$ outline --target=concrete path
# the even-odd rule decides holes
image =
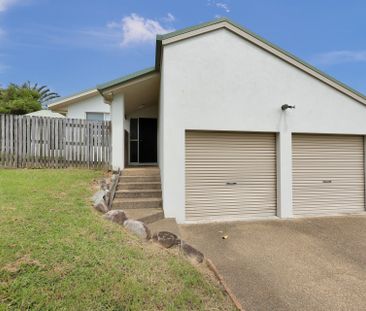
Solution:
[[[290,220],[283,220],[231,223],[220,223],[201,225],[184,225],[179,227],[183,238],[202,251],[213,261],[229,286],[247,311],[307,310],[311,311],[322,310],[355,310],[359,311],[366,310],[366,216],[348,216],[344,217],[313,218]],[[222,235],[229,235],[227,240],[222,239]]]

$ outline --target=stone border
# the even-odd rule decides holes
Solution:
[[[204,256],[204,254],[181,239],[176,235],[170,232],[166,231],[159,231],[158,233],[154,233],[152,240],[157,243],[164,248],[168,249],[173,247],[178,246],[183,254],[201,265],[204,261],[207,266],[213,273],[216,278],[221,285],[228,296],[239,311],[245,311],[237,298],[226,283],[221,275],[218,271],[216,267],[210,259]]]
[[[117,188],[118,182],[119,184],[119,179],[121,175],[120,169],[118,169],[117,173],[112,175],[111,179],[112,183],[111,185],[109,194],[107,202],[108,204],[108,209],[111,210],[113,201],[115,196],[115,193]]]
[[[120,174],[120,170],[119,172],[114,173],[109,180],[107,179],[102,179],[100,183],[100,189],[93,195],[91,199],[93,202],[93,207],[98,211],[102,213],[106,213],[111,210],[112,203],[114,198],[116,189],[118,182]]]
[[[101,183],[100,190],[95,193],[92,198],[94,205],[93,205],[96,210],[104,214],[103,218],[123,226],[126,230],[147,241],[151,240],[166,249],[178,247],[185,256],[199,264],[206,262],[207,267],[211,270],[237,309],[241,311],[245,311],[236,297],[226,283],[211,260],[205,257],[204,254],[173,233],[166,231],[160,231],[152,235],[150,230],[144,222],[132,219],[128,219],[126,215],[122,209],[110,210],[120,175],[120,171],[112,175],[110,184],[104,179]]]

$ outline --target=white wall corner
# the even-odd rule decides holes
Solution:
[[[364,136],[364,168],[365,184],[365,195],[366,193],[366,136]],[[366,197],[365,199],[365,212],[366,210]]]
[[[163,132],[164,139],[163,143],[164,147],[163,151],[164,155],[164,171],[163,194],[164,192],[163,201],[165,217],[170,218],[175,218],[178,223],[185,223],[185,131],[176,128],[171,124],[169,124],[165,127],[171,129]],[[169,119],[164,122],[170,123]]]
[[[285,130],[287,131],[282,131],[277,134],[277,216],[281,218],[289,218],[293,217],[292,187],[292,132]]]
[[[176,190],[175,197],[178,198],[178,202],[176,202],[175,207],[175,216],[177,223],[181,224],[186,222],[186,209],[185,211],[186,205],[186,178],[185,163],[186,133],[185,129],[179,131],[179,137],[177,145],[175,149],[179,152],[175,156],[175,158],[179,164],[177,166],[178,170],[175,172],[176,184],[180,186]],[[180,146],[181,148],[177,147]]]
[[[114,98],[111,104],[111,115],[112,137],[112,166],[113,170],[124,169],[124,95],[118,95],[114,97]]]

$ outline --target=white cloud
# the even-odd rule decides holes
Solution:
[[[218,2],[214,0],[208,0],[208,4],[209,6],[213,6],[220,9],[224,10],[226,13],[230,13],[230,8],[228,4],[224,2]]]
[[[17,3],[20,0],[0,0],[0,12],[4,12],[5,11],[11,6]]]
[[[163,22],[170,23],[174,22],[176,19],[175,17],[172,13],[168,13],[167,16],[161,19]]]
[[[124,17],[120,23],[112,22],[107,25],[110,29],[122,29],[122,37],[121,46],[125,47],[134,44],[153,42],[156,38],[156,34],[163,34],[174,31],[175,29],[171,27],[166,27],[160,24],[159,21],[142,17],[135,13]],[[169,17],[171,22],[176,19],[172,14],[168,14],[168,19]]]
[[[4,37],[6,35],[6,31],[2,28],[0,28],[0,39]]]
[[[119,22],[113,21],[103,26],[95,27],[86,27],[81,29],[77,29],[64,27],[57,27],[42,24],[31,27],[23,28],[18,28],[17,31],[22,34],[25,39],[22,41],[13,41],[11,44],[24,47],[41,48],[53,49],[61,47],[67,49],[73,48],[88,49],[113,49],[124,48],[135,44],[150,43],[155,41],[157,34],[163,34],[175,30],[172,26],[174,16],[170,13],[163,18],[169,18],[169,22],[162,19],[155,20],[142,17],[137,14],[133,14],[126,16]],[[1,38],[1,25],[0,27],[0,40]]]
[[[338,51],[333,51],[319,54],[314,56],[312,60],[315,64],[321,65],[332,65],[344,63],[359,62],[366,62],[366,50],[357,51],[345,50],[342,50]]]
[[[216,7],[219,8],[223,9],[226,13],[229,13],[230,11],[229,7],[226,3],[218,2],[217,4],[216,2]]]

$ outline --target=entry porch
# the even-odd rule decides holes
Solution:
[[[139,72],[132,76],[113,81],[105,85],[100,86],[99,90],[102,94],[106,102],[111,105],[112,143],[112,166],[113,170],[122,169],[126,167],[137,166],[145,166],[158,165],[159,159],[159,154],[158,150],[159,142],[159,106],[160,74],[156,71],[152,69]]]

